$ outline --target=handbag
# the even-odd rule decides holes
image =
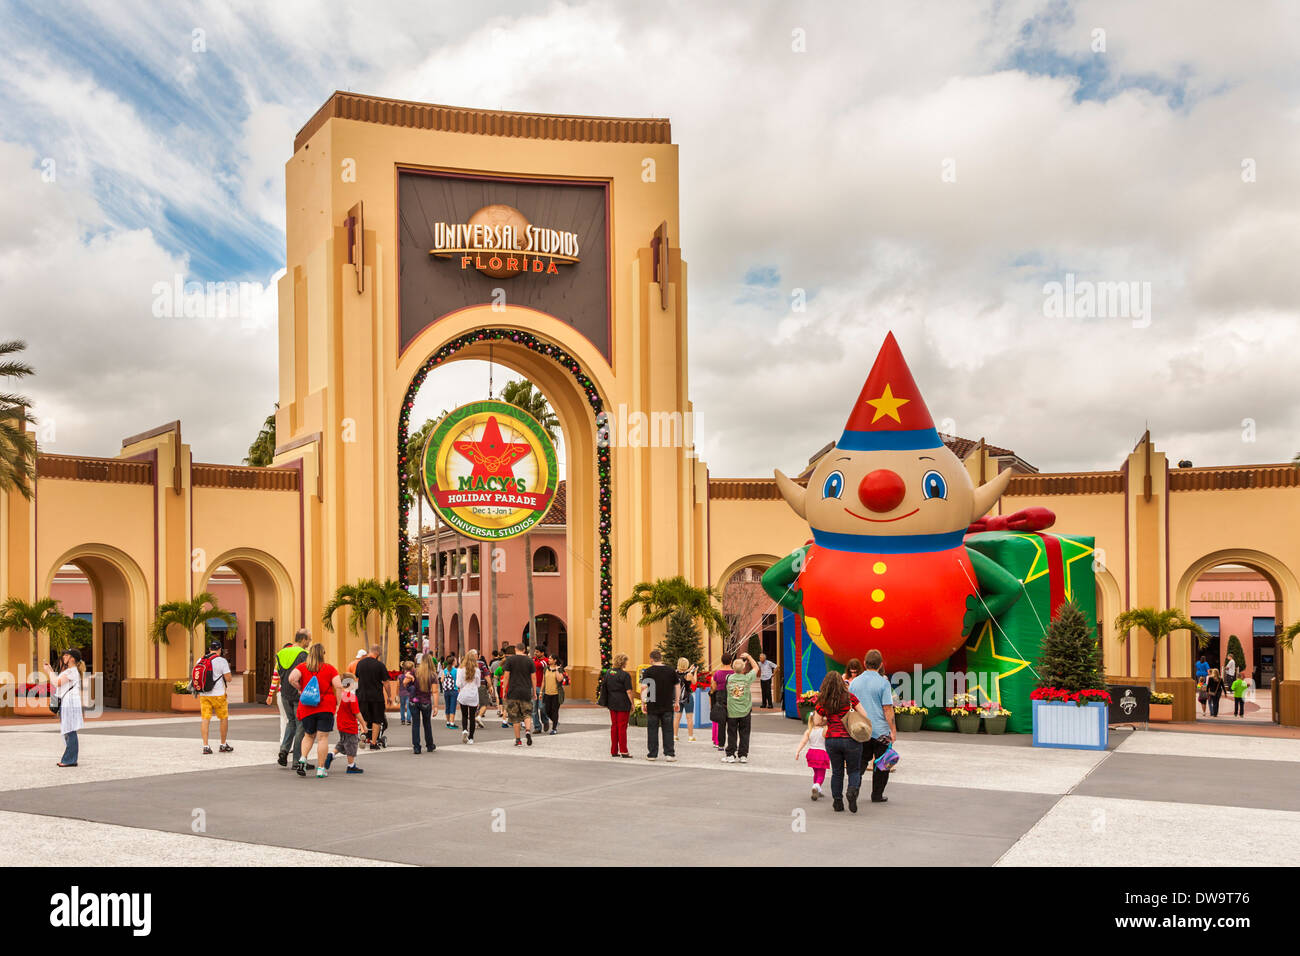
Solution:
[[[602,675],[598,688],[596,699],[597,705],[608,709],[609,705],[607,683],[607,677]]]
[[[52,689],[50,696],[48,705],[50,710],[53,715],[59,715],[61,707],[61,696],[57,695]]]
[[[850,708],[841,718],[841,723],[845,730],[852,739],[860,743],[864,743],[871,739],[871,722],[856,711],[856,709]]]

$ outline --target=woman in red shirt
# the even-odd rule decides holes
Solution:
[[[290,672],[289,681],[300,695],[314,677],[317,681],[321,700],[314,706],[305,705],[300,698],[297,709],[297,717],[303,728],[303,743],[296,767],[299,776],[307,776],[307,755],[314,743],[317,750],[317,778],[327,777],[326,762],[330,733],[333,729],[338,696],[343,688],[337,668],[325,662],[325,647],[320,643],[310,646],[306,660]]]
[[[826,721],[826,749],[832,768],[831,789],[834,811],[841,812],[845,809],[841,794],[846,795],[850,811],[856,813],[861,780],[862,744],[852,738],[844,727],[843,720],[851,710],[870,720],[856,696],[849,691],[841,674],[829,670],[819,690],[816,710]],[[848,772],[848,789],[843,791],[845,768]]]

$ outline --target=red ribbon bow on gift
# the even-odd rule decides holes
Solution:
[[[982,517],[971,524],[966,533],[973,533],[989,531],[1015,531],[1034,532],[1043,530],[1052,526],[1056,518],[1054,512],[1045,507],[1035,506],[1007,515],[995,515]]]

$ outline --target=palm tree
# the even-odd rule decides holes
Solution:
[[[322,623],[329,632],[334,633],[333,615],[341,608],[349,609],[348,629],[350,633],[365,635],[365,641],[368,645],[368,624],[370,615],[375,606],[373,588],[378,582],[373,579],[363,579],[354,584],[345,584],[339,586],[325,608],[322,617]]]
[[[0,607],[0,629],[11,631],[26,631],[30,636],[30,643],[33,678],[38,672],[39,636],[42,632],[53,632],[61,627],[60,621],[64,616],[60,609],[60,603],[52,598],[44,598],[30,603],[17,598],[9,598]]]
[[[36,421],[26,412],[31,403],[26,397],[11,393],[0,393],[0,491],[7,492],[15,488],[26,500],[31,500],[34,494],[36,443],[33,435],[27,431],[26,425]],[[33,368],[26,363],[9,357],[26,350],[26,343],[20,340],[0,341],[0,378],[22,378],[33,374]]]
[[[380,582],[371,582],[369,588],[372,598],[372,610],[378,617],[382,630],[382,652],[387,662],[389,629],[396,623],[399,632],[409,629],[413,616],[422,610],[422,602],[414,596],[396,580],[390,578]]]
[[[150,638],[154,644],[168,644],[167,630],[173,625],[181,626],[187,634],[188,671],[192,671],[194,664],[194,633],[208,621],[214,619],[220,620],[232,627],[238,626],[236,616],[221,608],[215,596],[210,592],[205,591],[188,600],[167,602],[158,606],[158,613],[151,627]]]
[[[248,449],[248,456],[244,458],[244,465],[264,467],[269,466],[273,460],[276,448],[276,414],[274,412],[265,419],[262,429]],[[279,404],[275,403],[275,409],[278,410]]]
[[[720,598],[712,586],[698,587],[691,585],[682,575],[669,578],[635,584],[631,595],[618,606],[619,618],[626,620],[630,609],[640,607],[641,617],[636,623],[644,627],[669,618],[678,610],[684,611],[702,624],[711,637],[715,632],[725,637],[730,633],[724,614],[712,603]]]
[[[519,408],[534,418],[554,444],[559,423],[545,396],[528,381],[518,380],[508,383],[502,390],[502,400]],[[526,555],[525,562],[529,641],[533,648],[537,646],[535,630],[536,621],[533,573],[533,551],[530,532],[525,532],[524,539]],[[496,606],[494,597],[493,620],[496,621]]]
[[[1158,610],[1154,608],[1145,607],[1126,610],[1116,617],[1114,624],[1118,638],[1122,642],[1127,641],[1132,628],[1137,627],[1146,631],[1152,637],[1152,663],[1149,690],[1156,692],[1157,654],[1160,643],[1176,631],[1189,629],[1195,637],[1199,648],[1207,647],[1211,636],[1199,625],[1177,609]]]

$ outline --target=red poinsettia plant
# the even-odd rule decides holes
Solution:
[[[1110,704],[1111,698],[1107,690],[1093,689],[1086,689],[1078,691],[1070,691],[1065,689],[1052,687],[1040,687],[1031,692],[1030,699],[1062,703],[1073,703],[1080,707],[1090,703],[1101,703]]]

